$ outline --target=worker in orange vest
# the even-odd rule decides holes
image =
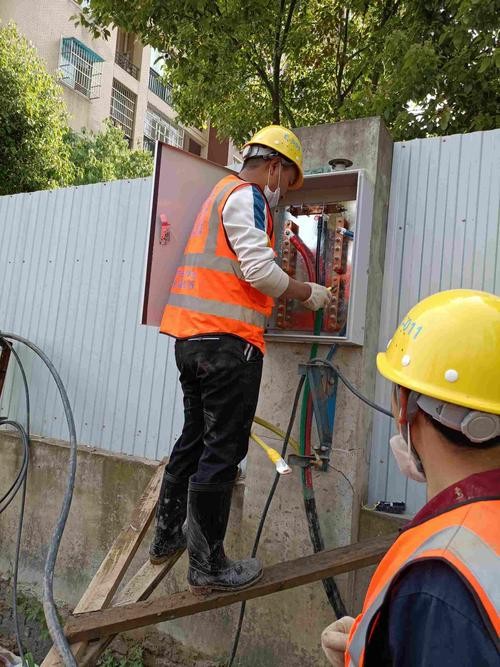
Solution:
[[[255,414],[262,371],[266,319],[270,316],[275,297],[284,296],[301,301],[307,309],[316,310],[328,305],[332,297],[329,290],[321,285],[296,281],[287,275],[275,261],[272,211],[288,190],[301,188],[303,182],[302,147],[297,137],[289,129],[274,125],[261,129],[244,147],[242,172],[224,177],[212,190],[196,218],[181,264],[178,268],[159,331],[176,338],[175,353],[184,399],[184,428],[174,447],[164,476],[157,509],[155,534],[150,550],[151,562],[160,563],[187,544],[183,526],[187,514],[188,582],[193,593],[203,593],[212,590],[238,590],[253,584],[263,573],[258,559],[233,561],[226,557],[223,546],[230,510],[231,496],[240,461],[246,456],[251,425]]]
[[[468,290],[450,290],[427,297],[410,311],[389,343],[386,352],[377,355],[378,372],[393,383],[393,412],[399,431],[390,444],[401,472],[412,480],[427,483],[428,502],[405,527],[376,570],[371,580],[361,613],[356,619],[344,617],[327,626],[322,635],[323,649],[331,665],[357,667],[491,667],[499,665],[500,601],[500,297],[483,292]]]

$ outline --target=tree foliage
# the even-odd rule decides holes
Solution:
[[[107,120],[98,134],[84,130],[80,133],[69,131],[66,140],[71,149],[70,155],[74,168],[73,184],[78,185],[129,178],[137,178],[151,175],[153,168],[153,159],[150,152],[137,149],[131,150],[122,130],[114,125]]]
[[[69,151],[64,141],[66,130],[66,115],[61,92],[54,78],[50,76],[36,51],[17,31],[15,26],[10,23],[0,28],[0,195],[16,192],[25,192],[67,185],[72,181],[72,167],[69,157]]]
[[[166,76],[173,85],[175,107],[184,123],[198,126],[209,117],[220,133],[241,142],[254,129],[270,122],[283,122],[293,127],[381,114],[396,139],[493,128],[497,125],[498,75],[498,19],[495,0],[244,0],[116,0],[91,0],[89,6],[83,7],[78,20],[92,30],[95,36],[109,34],[108,25],[118,25],[141,36],[142,41],[165,53]]]
[[[136,178],[151,175],[153,166],[151,153],[141,150],[130,150],[122,130],[106,121],[101,131],[96,133],[83,130],[79,134],[69,128],[66,108],[60,87],[55,77],[50,75],[36,51],[18,32],[13,23],[0,28],[0,195],[127,178]]]

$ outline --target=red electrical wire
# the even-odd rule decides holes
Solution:
[[[298,235],[290,234],[290,240],[302,257],[304,261],[309,281],[313,282],[315,278],[315,274],[314,257],[311,250],[305,244]],[[312,429],[313,410],[312,407],[312,397],[310,394],[307,399],[305,433],[304,454],[309,457],[312,453],[311,435]],[[312,469],[309,465],[304,471],[304,476],[305,486],[310,489],[313,489]]]
[[[308,276],[308,281],[313,282],[314,280],[315,271],[314,264],[314,258],[311,251],[299,237],[294,234],[290,234],[290,241],[296,248],[303,258]]]

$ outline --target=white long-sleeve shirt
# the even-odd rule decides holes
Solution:
[[[238,259],[244,279],[261,292],[272,297],[280,297],[287,288],[289,283],[289,277],[276,263],[273,249],[269,245],[269,239],[266,232],[268,223],[268,214],[263,194],[257,186],[250,184],[246,187],[241,187],[230,194],[222,211],[222,220],[229,241]]]

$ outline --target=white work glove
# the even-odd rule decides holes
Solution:
[[[311,296],[306,300],[301,302],[308,310],[316,311],[329,305],[332,299],[331,290],[317,283],[306,282],[311,288]]]
[[[322,632],[321,639],[322,648],[330,664],[336,667],[344,667],[345,661],[344,653],[346,649],[348,636],[355,619],[349,616],[345,616],[331,624]]]

